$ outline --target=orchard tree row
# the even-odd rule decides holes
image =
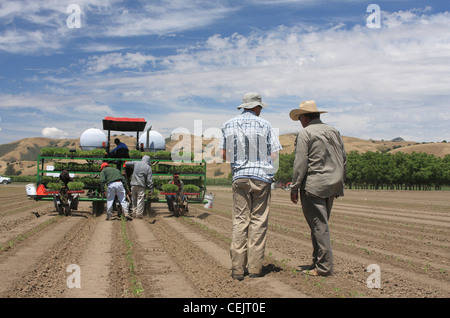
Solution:
[[[356,150],[347,154],[347,166],[346,187],[349,189],[385,189],[408,190],[429,190],[431,189],[440,190],[442,186],[450,186],[450,154],[442,158],[433,155],[424,153],[415,153],[409,154],[398,152],[394,154],[377,152],[367,152],[360,154]],[[276,181],[286,183],[292,181],[293,166],[295,154],[281,154],[280,159],[279,168],[275,176]]]

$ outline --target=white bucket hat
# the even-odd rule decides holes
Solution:
[[[290,114],[291,119],[295,121],[298,121],[301,114],[310,113],[327,113],[327,111],[319,111],[317,108],[316,102],[313,100],[309,100],[311,101],[305,101],[301,102],[298,109],[291,110],[289,116]]]
[[[256,107],[256,106],[260,106],[265,109],[268,105],[266,103],[262,102],[262,99],[259,93],[253,92],[249,92],[244,95],[242,100],[242,104],[237,107],[237,109],[242,109],[240,108],[249,109]]]

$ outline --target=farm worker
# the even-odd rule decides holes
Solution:
[[[181,180],[178,172],[174,172],[173,175],[173,179],[167,183],[169,184],[173,184],[178,186],[177,196],[178,195],[183,195],[183,200],[184,200],[185,196],[182,194],[184,193],[183,186],[184,188],[184,184],[182,180]],[[167,195],[165,196],[169,211],[172,212],[174,212],[174,207],[173,202],[176,198],[176,196],[174,195]]]
[[[73,182],[74,180],[70,175],[67,169],[64,169],[60,174],[59,179],[65,184],[66,188],[69,182]]]
[[[299,120],[304,129],[299,132],[296,141],[294,166],[290,197],[292,202],[297,204],[300,191],[300,200],[305,218],[311,230],[311,236],[313,248],[312,263],[304,268],[303,273],[312,276],[327,276],[333,274],[333,256],[328,223],[334,198],[344,195],[344,184],[346,172],[346,156],[342,139],[338,130],[320,121],[320,114],[327,112],[318,110],[315,101],[304,101],[295,109],[290,112],[291,119],[295,121]]]
[[[106,220],[110,220],[112,215],[113,205],[114,201],[116,194],[124,212],[125,217],[129,220],[133,220],[132,219],[128,212],[128,203],[126,200],[126,181],[124,177],[118,169],[111,167],[106,162],[101,164],[100,172],[100,179],[102,186],[107,186],[107,216]]]
[[[145,206],[145,193],[146,189],[150,189],[152,191],[153,187],[152,174],[152,170],[150,164],[150,156],[144,155],[141,161],[132,161],[126,162],[126,167],[133,167],[133,172],[130,183],[131,187],[131,197],[132,201],[133,217],[142,218]]]
[[[110,151],[110,157],[117,158],[129,158],[129,151],[128,146],[124,143],[120,141],[121,140],[117,138],[113,141],[116,145],[116,147],[114,149]]]
[[[225,122],[222,127],[222,133],[220,144],[222,158],[231,163],[232,175],[232,194],[233,198],[232,213],[232,239],[230,250],[232,269],[232,278],[239,280],[244,279],[244,272],[248,265],[249,277],[261,277],[265,247],[269,209],[271,197],[271,188],[278,158],[278,153],[282,148],[277,136],[270,122],[260,117],[261,109],[267,107],[266,103],[262,102],[261,96],[257,93],[250,92],[243,95],[242,104],[236,109],[243,109],[241,114]]]

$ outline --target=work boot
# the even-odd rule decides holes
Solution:
[[[242,281],[244,279],[244,275],[240,274],[242,275],[237,274],[233,274],[231,275],[233,279],[240,281]]]
[[[249,276],[251,278],[256,278],[261,277],[261,274],[254,273],[250,273]]]

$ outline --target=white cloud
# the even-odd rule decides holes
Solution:
[[[42,129],[42,134],[44,137],[51,138],[58,138],[58,139],[67,137],[68,135],[66,132],[58,128],[54,127],[44,127],[46,128]]]
[[[158,60],[144,55],[137,61],[134,56],[110,54],[93,58],[90,67],[94,70],[103,70],[112,67],[140,67],[150,61],[160,67],[162,71],[142,72],[138,75],[128,76],[121,74],[109,76],[107,81],[96,82],[98,86],[122,84],[122,88],[146,87],[153,92],[158,91],[168,92],[164,97],[175,98],[193,96],[217,97],[216,93],[227,95],[229,91],[245,91],[247,87],[259,87],[260,92],[273,97],[288,95],[297,96],[309,96],[328,101],[336,100],[344,103],[362,100],[373,102],[392,100],[412,101],[438,95],[446,95],[450,71],[450,35],[448,31],[450,24],[450,14],[440,14],[438,18],[434,16],[419,16],[412,12],[414,19],[409,16],[404,24],[377,30],[372,30],[359,26],[349,30],[332,28],[307,32],[296,27],[280,27],[265,33],[254,32],[246,36],[236,33],[227,37],[214,35],[198,46]],[[395,19],[386,14],[386,20]],[[88,85],[97,85],[88,79]]]
[[[85,62],[88,72],[96,73],[101,72],[107,70],[111,68],[130,69],[141,70],[147,63],[151,63],[155,61],[155,57],[150,55],[146,55],[139,53],[128,53],[124,54],[120,53],[111,53],[103,55],[89,57],[89,59]]]
[[[225,107],[232,111],[246,91],[259,91],[264,99],[273,101],[264,115],[284,132],[298,130],[298,125],[289,121],[288,112],[304,99],[314,99],[331,113],[324,117],[336,124],[347,135],[371,138],[376,134],[385,139],[410,134],[409,128],[423,121],[423,117],[438,112],[448,107],[450,75],[450,13],[431,15],[412,10],[407,13],[383,13],[384,21],[396,20],[396,23],[383,23],[380,30],[369,29],[362,25],[348,29],[340,27],[306,29],[302,27],[290,27],[282,26],[266,32],[255,31],[247,35],[235,33],[230,36],[213,35],[194,47],[187,48],[172,55],[159,58],[141,53],[112,53],[94,56],[86,60],[86,68],[97,73],[95,77],[85,74],[73,80],[65,87],[89,96],[93,96],[112,107],[119,102],[141,104],[141,115],[147,114],[153,122],[157,118],[169,130],[179,126],[172,116],[158,117],[156,113],[163,107],[167,113],[176,113],[185,124],[188,120],[208,118],[212,108]],[[449,133],[448,128],[438,131],[442,126],[434,125],[416,137],[426,141],[446,139]],[[117,69],[143,69],[150,63],[156,70],[135,73],[112,73],[103,76],[101,71]],[[215,126],[231,117],[215,113]],[[195,104],[200,97],[211,101],[210,105]],[[189,109],[191,115],[179,116],[182,108]],[[399,120],[406,121],[406,125],[398,125]],[[404,116],[413,110],[414,116]],[[436,117],[437,122],[443,118]]]
[[[133,52],[98,54],[88,57],[81,61],[82,70],[78,73],[65,73],[67,77],[48,77],[46,92],[52,91],[52,95],[16,96],[0,97],[0,107],[40,107],[61,113],[73,106],[77,115],[92,113],[90,105],[96,106],[94,113],[97,117],[107,112],[134,113],[147,118],[167,131],[198,118],[218,127],[236,112],[235,108],[246,91],[259,91],[270,107],[262,115],[284,131],[296,131],[300,127],[289,120],[288,111],[306,99],[314,99],[331,113],[323,118],[337,126],[347,135],[374,139],[376,135],[386,139],[414,134],[423,141],[450,139],[448,126],[439,123],[450,118],[442,111],[448,108],[450,77],[450,12],[432,14],[430,8],[389,13],[383,11],[381,29],[369,29],[364,24],[348,27],[344,24],[320,26],[282,26],[264,31],[256,30],[247,34],[213,35],[166,56],[158,56],[133,48]],[[83,11],[105,16],[106,24],[101,32],[92,20],[87,22],[84,34],[115,37],[176,32],[186,28],[203,26],[223,18],[231,9],[213,2],[161,2],[145,5],[145,10],[120,10],[113,14],[114,9],[121,8],[121,3],[100,9],[100,4],[81,4]],[[24,43],[43,45],[46,41],[45,35],[36,33],[33,41],[17,37],[17,47]],[[0,50],[2,46],[2,35],[14,42],[14,30],[0,33]],[[161,108],[173,116],[160,115]],[[11,19],[11,15],[5,13],[3,20]],[[433,124],[423,121],[431,116]],[[138,105],[137,110],[132,109],[129,104]],[[57,47],[61,42],[51,42]],[[61,88],[63,93],[54,95]],[[182,20],[180,13],[186,13]]]
[[[110,23],[107,23],[106,28],[102,28],[101,33],[106,36],[122,36],[127,37],[131,36],[152,35],[168,35],[175,32],[190,30],[206,26],[219,19],[223,19],[226,14],[235,10],[226,6],[225,1],[209,1],[193,0],[189,1],[179,0],[158,0],[160,1],[145,2],[142,8],[134,10],[121,10],[120,14],[114,15],[110,17]]]
[[[170,35],[175,32],[190,30],[206,26],[218,20],[223,19],[226,14],[235,10],[224,5],[219,1],[204,1],[196,0],[186,1],[162,0],[150,2],[127,1],[119,0],[112,1],[92,0],[80,0],[75,2],[81,9],[81,29],[69,29],[66,24],[69,14],[65,11],[72,2],[63,2],[56,0],[37,1],[29,0],[22,1],[3,1],[0,5],[0,23],[3,31],[0,31],[0,51],[28,55],[32,54],[45,55],[55,51],[79,46],[76,41],[80,38],[98,39],[155,35]],[[97,44],[96,49],[102,46]],[[25,22],[26,26],[21,23]]]

